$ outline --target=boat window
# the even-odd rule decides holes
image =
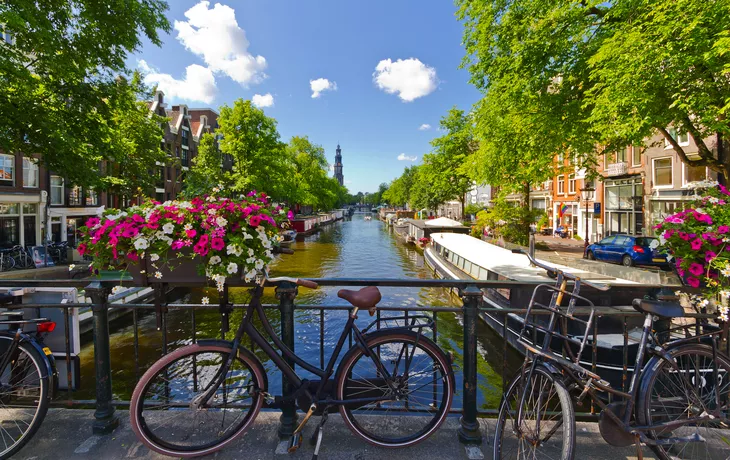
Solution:
[[[471,275],[478,279],[479,277],[480,268],[478,265],[474,264],[473,263],[471,270]]]
[[[447,249],[443,249],[443,253],[444,257],[448,259],[449,255],[449,251]]]
[[[464,266],[462,267],[466,273],[470,273],[471,271],[472,264],[470,261],[466,260],[464,262]]]
[[[479,267],[479,273],[478,278],[480,279],[484,279],[484,280],[488,279],[488,270],[484,269],[483,267]]]

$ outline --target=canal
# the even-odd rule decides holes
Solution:
[[[399,241],[384,224],[376,220],[367,221],[357,214],[352,219],[339,222],[324,228],[321,232],[292,244],[295,254],[282,256],[271,268],[271,275],[310,278],[344,277],[353,278],[406,278],[429,279],[434,277],[418,250]],[[135,360],[134,341],[134,326],[130,314],[112,324],[111,349],[114,399],[128,400],[140,375],[162,354],[162,333],[157,330],[155,314],[139,315],[138,326],[139,356]],[[480,321],[478,328],[479,354],[478,369],[479,401],[483,409],[496,409],[500,401],[503,375],[509,378],[522,360],[512,348],[508,349],[506,371],[502,339]],[[343,311],[326,311],[321,319],[319,310],[296,310],[296,352],[310,362],[319,365],[323,342],[325,363],[346,321],[347,313]],[[443,288],[381,288],[383,298],[381,305],[414,308],[420,306],[460,306],[459,299]],[[445,350],[453,353],[457,378],[457,390],[461,393],[462,333],[461,315],[454,313],[437,313],[438,344]],[[167,317],[167,335],[169,351],[192,342],[192,312],[171,307]],[[74,394],[74,399],[95,399],[93,349],[88,339],[81,351],[81,389]],[[324,287],[317,290],[300,288],[296,303],[314,305],[344,305],[336,294],[338,287]],[[220,314],[215,310],[199,311],[195,312],[196,339],[220,337]],[[211,304],[217,303],[217,290],[210,288],[191,290],[182,294],[182,300],[198,304],[204,296],[209,297]],[[269,372],[270,394],[281,394],[279,375],[272,363],[258,350],[254,350]],[[235,303],[247,303],[247,289],[231,289],[230,300]],[[231,318],[232,337],[243,312],[238,309]],[[358,325],[363,328],[373,320],[364,312],[359,315]],[[269,310],[268,316],[277,331],[279,323],[277,310]],[[264,303],[277,303],[273,290],[267,290]],[[461,398],[457,395],[454,405],[460,405]]]

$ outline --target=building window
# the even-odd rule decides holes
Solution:
[[[182,152],[181,161],[181,165],[187,167],[189,166],[188,154],[188,150],[187,149],[183,149]]]
[[[627,149],[628,148],[624,147],[617,151],[617,163],[622,163],[627,162]]]
[[[669,128],[668,131],[671,137],[681,146],[689,146],[689,133],[683,133],[679,131],[675,128]],[[665,139],[665,148],[672,148],[671,144]]]
[[[85,205],[88,206],[97,206],[98,204],[98,194],[95,190],[91,189],[89,189],[86,194],[85,201]]]
[[[68,205],[71,206],[80,206],[82,203],[82,199],[83,191],[82,187],[78,186],[74,186],[69,190]]]
[[[696,182],[703,181],[707,180],[707,168],[704,166],[692,166],[684,164],[684,185],[692,182]]]
[[[51,190],[51,205],[64,205],[64,179],[59,176],[51,176],[51,182],[50,186]]]
[[[14,180],[15,157],[12,155],[0,154],[0,185],[9,186],[14,186]]]
[[[182,135],[182,145],[185,146],[189,146],[189,131],[184,127],[183,126]]]
[[[667,158],[653,159],[653,187],[672,187],[673,183],[672,174],[672,157]]]
[[[36,160],[28,158],[23,158],[23,186],[29,188],[37,188],[39,185],[39,168]]]
[[[575,194],[576,192],[576,183],[575,174],[570,174],[568,183],[569,185],[569,194]]]
[[[635,147],[632,147],[632,166],[641,166],[641,148],[637,146],[633,146]]]
[[[564,175],[563,177],[562,175],[558,177],[557,183],[558,191],[557,193],[563,195],[561,194],[565,194],[565,182]]]

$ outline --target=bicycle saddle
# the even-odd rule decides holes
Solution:
[[[637,299],[633,299],[633,308],[639,312],[653,314],[658,316],[670,318],[673,317],[682,317],[685,315],[684,308],[679,303],[653,300]]]
[[[338,292],[338,296],[352,304],[352,305],[361,309],[368,309],[371,316],[375,313],[377,304],[381,299],[381,294],[378,288],[374,286],[370,286],[357,290],[351,290],[343,289]]]

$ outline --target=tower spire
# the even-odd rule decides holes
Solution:
[[[343,172],[342,157],[341,150],[339,142],[338,142],[336,150],[334,169],[334,177],[341,186],[344,182]]]

